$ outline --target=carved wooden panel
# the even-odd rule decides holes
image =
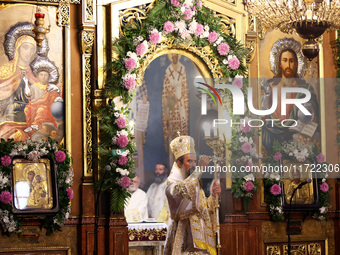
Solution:
[[[308,241],[292,242],[291,247],[291,254],[298,255],[327,255],[327,254],[325,250],[325,245],[326,241],[322,240],[320,241]],[[287,243],[280,242],[276,242],[274,243],[265,243],[264,248],[265,254],[268,255],[288,255],[288,247]]]

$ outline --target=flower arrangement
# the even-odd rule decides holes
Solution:
[[[0,224],[4,232],[9,235],[19,231],[23,220],[12,213],[13,207],[12,203],[13,195],[13,184],[11,178],[12,169],[13,165],[12,160],[14,156],[23,156],[30,160],[36,160],[42,157],[46,156],[56,162],[57,170],[57,177],[59,201],[59,210],[57,213],[47,216],[41,220],[42,227],[46,228],[46,234],[48,235],[52,234],[56,229],[60,231],[63,223],[69,216],[70,210],[71,212],[70,202],[73,198],[73,191],[71,187],[73,183],[73,170],[71,166],[71,159],[63,148],[55,141],[50,139],[47,141],[33,141],[29,139],[25,142],[15,142],[11,140],[6,141],[1,138],[0,145],[1,156],[0,173]]]
[[[131,195],[126,191],[135,175],[131,170],[134,165],[134,161],[132,160],[132,156],[135,150],[134,147],[135,146],[131,139],[130,125],[127,125],[127,119],[129,115],[129,109],[119,102],[119,98],[115,98],[110,105],[111,107],[107,113],[101,112],[102,119],[101,122],[101,129],[103,140],[101,144],[100,149],[102,172],[102,176],[104,176],[102,190],[110,190],[111,194],[111,208],[112,212],[117,213],[123,212],[126,199]],[[108,136],[112,139],[107,139]]]
[[[258,187],[258,183],[256,180],[255,175],[251,172],[251,168],[256,161],[260,158],[256,151],[256,146],[253,139],[256,135],[255,129],[251,128],[248,124],[247,118],[245,118],[243,123],[239,126],[234,126],[232,133],[232,138],[231,143],[227,146],[232,153],[230,160],[230,164],[236,167],[236,171],[233,173],[232,188],[232,192],[234,197],[243,199],[244,207],[245,211],[247,211],[251,200]]]
[[[224,32],[219,18],[212,14],[211,10],[203,6],[201,0],[158,0],[153,8],[142,22],[129,23],[124,26],[125,35],[116,40],[114,44],[115,57],[107,68],[112,71],[107,80],[105,88],[105,97],[110,98],[120,96],[125,104],[132,100],[134,90],[137,83],[139,68],[145,59],[149,50],[168,40],[178,45],[182,44],[200,47],[210,47],[212,57],[216,58],[223,77],[228,78],[238,77],[237,86],[242,86],[242,78],[246,73],[246,69],[241,60],[246,56],[246,49],[233,37]],[[115,114],[119,115],[126,110],[115,108],[115,102],[107,105],[99,113],[103,121],[101,127],[102,136],[113,138],[112,143],[107,139],[101,139],[99,146],[101,148],[100,155],[102,162],[101,166],[102,172],[109,169],[104,182],[105,189],[111,189],[111,208],[113,212],[123,212],[125,200],[129,195],[126,189],[134,175],[131,171],[133,167],[131,156],[134,150],[130,132],[117,134],[123,130],[120,122]],[[119,154],[127,151],[130,152],[125,155]],[[126,120],[126,115],[122,117]]]
[[[267,157],[266,163],[274,167],[280,165],[284,159],[300,162],[314,162],[323,166],[327,166],[327,162],[324,162],[325,158],[323,154],[319,152],[317,146],[309,143],[299,142],[294,140],[283,143],[282,145],[276,141],[273,145],[273,152]],[[265,201],[267,204],[268,211],[272,220],[277,221],[283,221],[285,218],[282,206],[282,200],[284,195],[282,192],[280,184],[283,182],[283,176],[277,173],[266,173],[263,180],[264,186]],[[313,212],[313,216],[321,220],[327,219],[327,212],[330,206],[330,197],[329,192],[330,188],[327,182],[328,175],[326,171],[321,171],[317,177],[319,192],[319,198],[320,204],[318,209]]]

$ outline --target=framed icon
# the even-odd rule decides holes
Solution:
[[[18,214],[27,215],[31,214],[36,215],[36,214],[53,213],[57,212],[59,208],[58,203],[58,194],[56,180],[56,168],[53,160],[46,158],[41,158],[35,161],[29,161],[23,158],[15,158],[13,161],[12,177],[13,185],[13,213]]]

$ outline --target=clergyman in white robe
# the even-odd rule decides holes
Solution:
[[[147,204],[148,200],[145,192],[140,189],[137,189],[137,190],[133,192],[127,203],[125,207],[124,212],[126,219],[127,222],[140,222],[148,218],[148,211]]]

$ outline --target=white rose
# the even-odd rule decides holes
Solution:
[[[254,181],[255,179],[253,174],[249,174],[243,177],[245,180],[246,181]]]
[[[205,38],[209,36],[209,31],[204,31],[206,32],[203,32],[202,36],[203,34],[203,38]]]
[[[227,65],[228,63],[229,62],[225,59],[223,59],[222,63],[223,61],[223,64]]]

